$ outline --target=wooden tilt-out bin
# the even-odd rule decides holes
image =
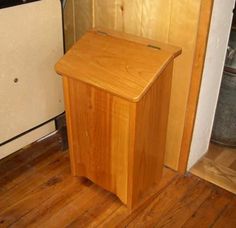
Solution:
[[[56,70],[63,78],[70,154],[72,171],[73,175],[86,177],[103,188],[116,194],[128,208],[132,209],[145,199],[150,189],[159,183],[161,177],[164,159],[169,103],[170,99],[172,71],[174,58],[181,53],[182,49],[125,34],[110,32],[106,33],[94,30],[86,33],[65,55],[56,65]]]

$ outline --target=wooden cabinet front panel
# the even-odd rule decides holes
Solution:
[[[114,193],[125,203],[127,202],[127,187],[128,165],[128,152],[130,148],[130,139],[134,137],[134,133],[130,131],[130,120],[132,121],[135,109],[135,103],[131,103],[123,99],[96,88],[75,80],[65,78],[66,81],[67,79],[68,89],[66,90],[69,107],[70,116],[71,134],[68,135],[71,137],[71,145],[74,158],[72,162],[76,168],[75,175],[84,176],[88,178],[97,184]]]

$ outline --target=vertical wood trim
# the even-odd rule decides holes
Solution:
[[[95,28],[95,1],[97,0],[92,0],[92,28]]]
[[[76,27],[75,12],[75,2],[74,1],[76,0],[72,0],[72,7],[73,21],[73,25],[74,31],[73,36],[74,44],[76,41],[76,30],[75,32]]]
[[[182,139],[184,128],[185,115],[187,104],[192,72],[197,37],[201,4],[201,0],[176,0],[172,1],[170,23],[169,28],[168,43],[182,47],[182,53],[175,61],[172,84],[171,98],[169,116],[167,135],[166,153],[165,160],[165,164],[173,169],[178,170],[178,165],[181,147]]]
[[[129,184],[127,186],[127,195],[131,196],[129,197],[127,197],[127,202],[128,208],[130,211],[133,203],[133,194],[135,186],[133,185],[134,167],[134,150],[135,146],[136,130],[136,118],[137,104],[135,103],[131,103],[130,108],[129,117],[130,115],[129,124],[129,128],[130,132],[133,132],[132,136],[130,136],[129,141],[129,151],[127,159],[128,159],[128,173],[127,180]]]
[[[198,30],[197,41],[195,50],[194,61],[191,80],[189,93],[187,107],[185,117],[183,137],[182,140],[179,160],[178,171],[182,173],[186,172],[190,149],[194,125],[199,95],[204,64],[205,57],[206,53],[207,43],[209,30],[213,5],[214,0],[202,0],[200,14]]]

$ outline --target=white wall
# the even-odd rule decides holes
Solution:
[[[192,167],[207,151],[209,146],[210,139],[219,92],[222,76],[225,58],[229,36],[232,19],[232,11],[234,7],[235,0],[215,0],[214,2],[213,11],[210,30],[204,70],[203,74],[203,78],[201,87],[198,107],[197,112],[196,119],[190,153],[188,164],[188,169]]]

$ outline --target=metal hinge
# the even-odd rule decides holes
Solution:
[[[160,50],[162,49],[160,47],[149,44],[146,46],[148,47]]]
[[[96,32],[102,35],[108,35],[108,33],[101,31],[97,30]]]

